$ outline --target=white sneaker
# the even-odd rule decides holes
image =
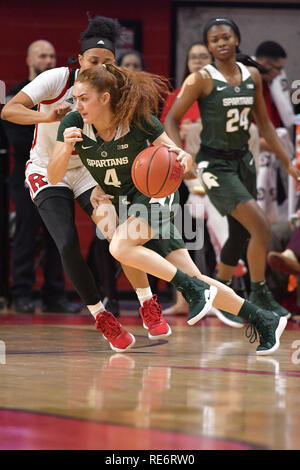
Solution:
[[[212,313],[216,315],[218,319],[224,323],[225,324],[234,328],[243,328],[244,326],[244,322],[241,317],[225,312],[222,311],[213,306],[212,306],[210,310],[210,313]]]

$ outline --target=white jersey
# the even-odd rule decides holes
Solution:
[[[282,70],[280,75],[279,75],[273,79],[270,85],[270,92],[284,126],[289,129],[290,127],[294,125],[294,112],[290,96],[290,91],[288,83],[286,74],[284,70]]]
[[[35,105],[38,105],[38,111],[48,113],[59,103],[65,103],[70,105],[73,111],[75,107],[75,101],[73,97],[73,87],[74,81],[79,71],[66,67],[60,67],[43,72],[21,90],[28,95]],[[30,160],[37,165],[46,168],[51,158],[56,140],[58,129],[60,122],[42,123],[36,124],[33,140],[32,148],[30,154]],[[67,169],[70,169],[82,166],[82,162],[75,151],[70,159]]]

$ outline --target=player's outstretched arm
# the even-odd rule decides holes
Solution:
[[[29,125],[43,123],[47,123],[59,121],[65,116],[65,114],[71,110],[70,106],[66,104],[59,104],[48,113],[41,112],[31,109],[35,106],[31,99],[27,94],[21,91],[13,97],[3,108],[1,114],[1,118],[8,121],[13,122],[17,124]]]

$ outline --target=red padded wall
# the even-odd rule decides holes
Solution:
[[[170,6],[171,0],[153,0],[149,2],[138,0],[89,1],[85,2],[54,0],[47,2],[41,0],[28,2],[12,0],[11,2],[1,2],[0,11],[0,80],[4,80],[7,89],[27,77],[28,70],[25,62],[26,52],[30,43],[38,39],[47,39],[55,46],[57,53],[57,66],[62,66],[70,56],[76,57],[79,51],[79,35],[87,26],[87,19],[86,12],[90,12],[91,16],[100,15],[125,20],[140,21],[142,25],[142,49],[147,66],[147,71],[160,74],[169,77],[170,65],[170,43],[171,13]],[[76,219],[83,255],[87,255],[94,232],[90,220],[80,208],[76,208]],[[119,282],[121,288],[130,287],[122,275]],[[38,288],[43,280],[39,269],[37,283]],[[71,288],[69,282],[66,287]]]

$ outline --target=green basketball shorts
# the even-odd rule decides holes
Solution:
[[[231,214],[239,203],[244,203],[252,199],[256,199],[257,195],[256,180],[256,170],[254,158],[249,150],[244,157],[236,160],[227,160],[209,155],[200,150],[197,156],[197,162],[200,169],[203,185],[210,200],[220,213],[223,216]]]
[[[144,246],[152,250],[165,257],[173,251],[178,249],[185,248],[185,244],[180,233],[174,225],[173,220],[179,207],[179,194],[178,191],[173,195],[159,199],[149,198],[138,192],[135,192],[129,204],[119,204],[119,208],[116,207],[119,217],[119,223],[121,224],[131,216],[144,220],[152,229],[157,234],[150,241],[146,242]]]

